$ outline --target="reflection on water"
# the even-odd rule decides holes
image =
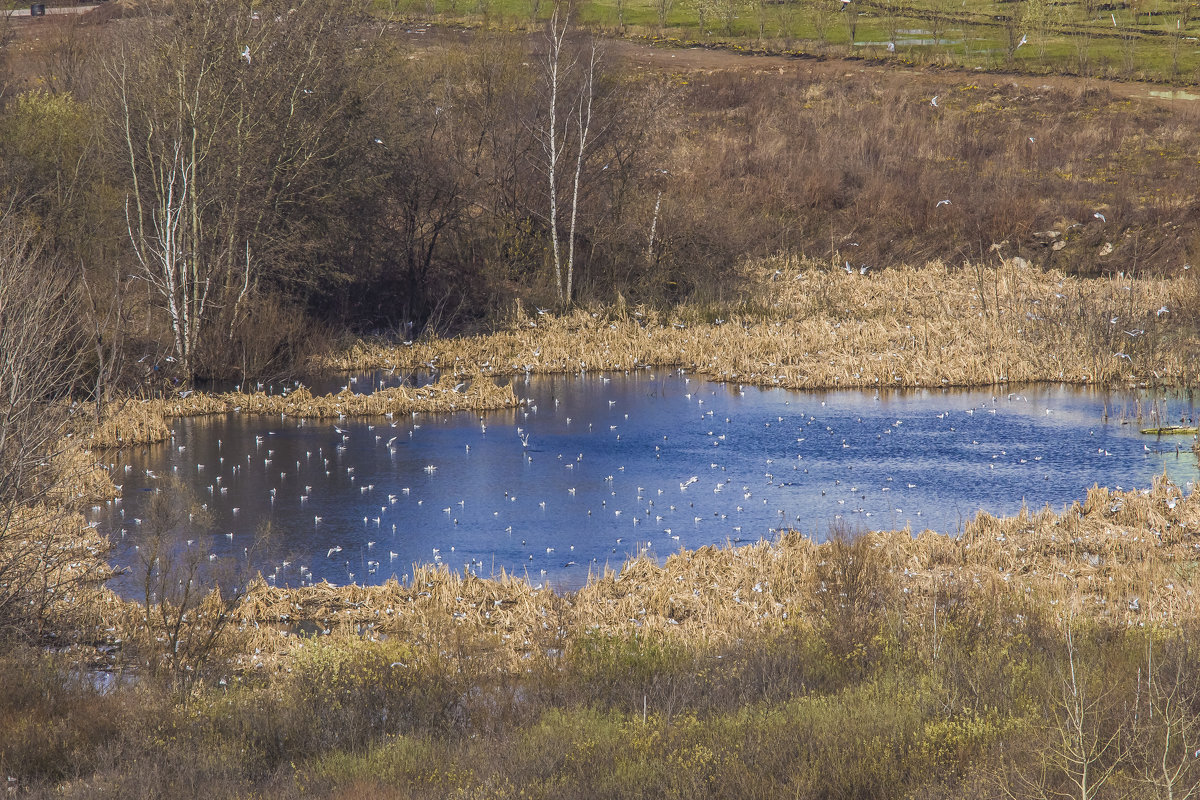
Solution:
[[[1047,504],[1056,509],[1082,497],[1092,484],[1142,488],[1164,470],[1181,485],[1196,478],[1189,438],[1155,440],[1118,418],[1137,398],[1062,387],[1035,387],[1020,391],[797,392],[712,383],[677,372],[642,371],[631,375],[564,375],[517,379],[517,393],[529,400],[524,408],[482,416],[469,413],[323,421],[234,416],[176,420],[172,442],[129,452],[115,468],[125,499],[93,511],[93,518],[117,540],[117,563],[134,565],[146,501],[163,476],[177,475],[212,512],[212,530],[190,534],[194,545],[218,557],[251,558],[243,546],[266,519],[283,534],[251,563],[279,586],[317,581],[374,583],[410,573],[412,563],[436,562],[485,576],[505,570],[564,587],[580,586],[590,570],[619,562],[642,547],[662,557],[682,547],[754,541],[789,526],[821,539],[834,527],[956,531],[981,508],[998,515]]]
[[[1150,90],[1149,97],[1177,100],[1200,100],[1200,95],[1182,90]]]

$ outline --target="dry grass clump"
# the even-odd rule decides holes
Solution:
[[[359,341],[340,354],[323,359],[319,366],[341,369],[418,368],[432,364],[491,375],[635,369],[641,367],[683,367],[722,380],[793,388],[962,386],[1045,381],[1100,384],[1177,382],[1195,376],[1200,342],[1183,324],[1199,299],[1192,281],[1186,279],[1076,278],[1039,270],[1016,258],[995,266],[934,264],[859,274],[809,260],[782,257],[743,265],[741,297],[721,307],[682,306],[667,312],[623,306],[553,315],[527,315],[519,308],[499,330],[491,334],[421,342],[405,347]]]
[[[101,424],[91,435],[91,445],[102,448],[162,441],[171,434],[165,419],[175,416],[197,416],[231,413],[278,415],[299,418],[324,418],[348,416],[377,416],[418,412],[484,411],[515,407],[521,402],[510,386],[500,386],[480,373],[461,381],[461,376],[446,374],[434,385],[416,388],[396,387],[378,390],[370,394],[356,394],[346,388],[338,394],[314,395],[303,386],[285,394],[274,395],[261,392],[246,394],[236,392],[215,394],[191,393],[187,396],[122,402],[107,410]],[[460,392],[454,389],[459,383],[466,383]]]
[[[727,644],[754,629],[803,616],[811,595],[814,558],[821,546],[798,534],[790,534],[779,544],[764,542],[740,548],[709,547],[673,554],[661,565],[645,553],[627,562],[620,571],[606,570],[576,593],[562,595],[506,574],[490,580],[448,571],[444,566],[415,566],[412,580],[402,584],[392,579],[381,586],[335,586],[327,584],[283,590],[256,583],[241,607],[243,627],[314,620],[326,634],[347,633],[374,639],[386,635],[416,642],[436,641],[450,624],[469,640],[493,642],[499,662],[512,668],[551,649],[562,650],[576,637],[594,632],[666,635],[697,643]],[[286,648],[288,636],[255,643],[261,650]]]
[[[92,451],[78,437],[68,436],[63,439],[50,464],[53,478],[45,496],[49,502],[66,507],[74,507],[81,503],[105,501],[120,496],[120,489],[113,481],[110,472],[95,457]]]
[[[94,611],[101,594],[96,590],[114,572],[107,562],[109,543],[79,514],[66,511],[59,505],[29,504],[6,508],[3,527],[0,531],[0,631],[15,619],[24,621],[27,631],[52,630],[57,632],[91,629],[96,618]]]
[[[62,436],[28,474],[29,482],[18,502],[26,504],[33,502],[56,506],[66,511],[76,510],[81,504],[108,500],[119,496],[121,490],[114,483],[108,470],[95,457],[83,440],[69,433]]]
[[[509,386],[502,387],[481,375],[467,382],[460,392],[453,388],[460,382],[456,375],[445,374],[435,385],[414,388],[402,386],[383,389],[367,394],[357,394],[347,388],[336,394],[315,396],[304,387],[279,395],[256,393],[192,394],[185,398],[171,398],[149,402],[156,411],[166,416],[197,416],[230,412],[310,418],[322,418],[348,416],[366,416],[418,412],[447,412],[459,410],[484,411],[516,406],[520,402]]]
[[[1061,608],[1064,612],[1083,613],[1132,622],[1174,623],[1200,613],[1200,599],[1192,589],[1200,557],[1200,503],[1193,492],[1187,495],[1163,476],[1147,490],[1117,491],[1094,486],[1085,499],[1058,515],[1045,510],[1001,519],[981,513],[967,528],[959,544],[959,564],[929,565],[928,572],[940,581],[983,587],[998,594],[1026,595],[1032,603]]]
[[[935,602],[1047,608],[1056,612],[1124,622],[1173,625],[1200,615],[1200,599],[1191,588],[1200,559],[1200,500],[1161,478],[1148,490],[1121,491],[1093,488],[1085,500],[1058,514],[1047,509],[1000,518],[981,513],[957,539],[928,531],[914,538],[910,531],[864,531],[849,545],[843,537],[820,544],[796,532],[785,533],[778,541],[676,552],[661,564],[644,554],[593,577],[577,592],[561,595],[505,574],[490,580],[450,572],[443,566],[415,567],[411,582],[364,586],[275,589],[257,582],[240,608],[242,629],[255,631],[259,658],[286,655],[297,641],[279,630],[310,620],[325,634],[377,639],[386,636],[443,649],[451,640],[485,647],[496,668],[518,669],[549,652],[562,652],[590,634],[661,636],[689,645],[721,647],[753,634],[793,626],[817,626],[844,604],[855,583],[838,575],[852,560],[869,560],[890,588],[880,597],[903,615],[927,614]]]
[[[154,443],[167,440],[170,436],[170,429],[161,411],[148,401],[127,399],[111,403],[102,411],[99,421],[86,433],[91,445],[98,448],[117,448],[130,445]]]

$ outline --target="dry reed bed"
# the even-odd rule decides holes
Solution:
[[[1081,279],[1038,270],[1015,258],[995,266],[950,267],[942,263],[859,274],[812,261],[783,257],[744,265],[742,297],[721,308],[682,307],[668,312],[618,305],[600,310],[578,310],[562,315],[526,314],[519,306],[502,328],[490,334],[414,343],[411,347],[359,341],[342,353],[322,359],[318,366],[347,370],[436,367],[454,373],[479,371],[491,375],[633,369],[640,367],[683,367],[720,380],[795,388],[969,386],[1008,382],[1129,383],[1159,384],[1185,381],[1197,373],[1198,340],[1182,325],[1200,297],[1190,279]]]
[[[300,387],[286,394],[244,393],[203,394],[191,392],[188,396],[123,402],[106,411],[101,423],[90,435],[90,444],[98,449],[162,441],[170,437],[170,430],[165,421],[170,417],[234,413],[284,416],[298,418],[332,418],[348,416],[380,416],[420,412],[483,411],[514,407],[521,402],[510,387],[498,385],[488,377],[477,373],[472,380],[460,381],[456,376],[446,375],[434,385],[416,388],[393,387],[366,394],[357,394],[345,389],[338,394],[314,395],[306,388]],[[460,382],[467,384],[458,391],[454,387]]]
[[[50,617],[58,621],[58,629],[91,630],[102,616],[97,605],[108,604],[105,591],[97,591],[98,587],[115,573],[107,561],[111,543],[89,524],[81,514],[65,510],[51,498],[50,504],[36,503],[15,506],[6,510],[4,537],[0,537],[0,563],[4,563],[6,580],[14,582],[4,588],[9,598],[26,597],[31,604],[44,604]]]
[[[62,439],[58,448],[51,460],[49,482],[45,493],[47,501],[60,507],[73,509],[84,503],[88,504],[110,500],[119,496],[122,488],[114,483],[110,471],[96,458],[94,453],[77,436],[67,436]]]
[[[106,405],[97,422],[82,434],[94,448],[116,448],[137,444],[146,444],[164,441],[170,437],[170,429],[162,412],[151,401],[126,398]]]
[[[442,656],[453,641],[469,641],[488,649],[500,667],[520,669],[532,659],[563,651],[588,634],[666,636],[688,644],[723,645],[758,629],[814,624],[831,600],[820,576],[830,568],[831,546],[790,531],[778,540],[739,547],[709,547],[673,553],[661,565],[646,555],[629,560],[619,571],[605,570],[575,593],[560,595],[505,574],[491,581],[450,572],[444,567],[415,567],[410,583],[339,587],[328,585],[278,590],[256,582],[241,609],[243,633],[264,653],[285,654],[298,640],[279,633],[279,626],[311,619],[331,634],[425,643]],[[1058,513],[1046,510],[999,518],[980,513],[957,539],[928,531],[914,538],[910,531],[864,532],[866,543],[895,583],[889,606],[909,616],[931,613],[935,592],[941,603],[993,603],[1114,619],[1131,624],[1168,624],[1200,614],[1200,597],[1192,587],[1200,557],[1200,500],[1160,477],[1150,489],[1129,491],[1089,490],[1086,500]]]
[[[994,384],[1002,381],[1179,382],[1194,374],[1197,343],[1181,320],[1197,305],[1197,292],[1187,280],[1074,279],[1009,260],[995,267],[899,269],[863,275],[793,258],[746,265],[744,295],[724,309],[686,307],[667,313],[626,306],[560,315],[516,313],[494,334],[397,346],[362,343],[318,366],[345,369],[437,367],[443,374],[437,388],[315,398],[302,390],[283,396],[224,394],[137,404],[158,415],[230,412],[324,416],[498,407],[517,403],[511,389],[495,386],[489,375],[680,365],[723,380],[804,388]],[[776,542],[674,553],[661,565],[647,555],[593,577],[581,591],[562,596],[506,574],[488,581],[430,566],[414,567],[412,581],[371,587],[327,585],[285,591],[254,583],[239,610],[245,652],[262,651],[257,663],[297,646],[287,627],[311,620],[332,634],[428,644],[427,652],[442,658],[456,641],[487,649],[500,667],[517,669],[565,649],[587,633],[658,635],[720,645],[757,628],[812,624],[826,604],[819,575],[827,566],[829,547],[792,532]],[[927,614],[934,598],[1008,602],[1136,622],[1168,623],[1200,611],[1191,583],[1200,555],[1200,502],[1163,479],[1142,493],[1091,489],[1086,501],[1058,515],[1047,510],[998,519],[981,513],[957,539],[929,532],[914,538],[908,530],[862,534],[896,580],[895,603],[909,614]],[[450,388],[463,375],[476,376],[464,394]]]

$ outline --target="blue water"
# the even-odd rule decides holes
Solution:
[[[181,480],[212,518],[203,530],[184,523],[187,550],[260,570],[276,585],[372,583],[409,575],[413,564],[433,562],[488,577],[502,569],[565,589],[580,586],[590,570],[618,564],[641,548],[661,557],[681,548],[756,541],[792,527],[821,540],[834,528],[957,531],[981,509],[1000,515],[1048,505],[1057,510],[1084,496],[1089,486],[1145,487],[1163,471],[1183,486],[1197,478],[1190,437],[1155,439],[1120,421],[1121,409],[1132,409],[1135,396],[1044,385],[1015,391],[796,392],[713,383],[675,371],[640,371],[634,374],[537,376],[514,384],[526,407],[499,413],[467,413],[313,421],[237,415],[175,420],[173,441],[126,453],[113,467],[116,482],[124,484],[124,499],[93,509],[92,517],[116,542],[115,562],[134,568],[148,527],[146,500],[172,476]],[[254,535],[269,520],[277,534],[267,547],[252,547]],[[1191,416],[1190,406],[1175,398],[1171,412]],[[133,593],[133,575],[117,587]],[[355,384],[379,383],[379,374]]]

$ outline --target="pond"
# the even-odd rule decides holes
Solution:
[[[1197,478],[1190,437],[1143,437],[1132,418],[1139,396],[1056,386],[991,391],[801,392],[713,383],[681,371],[643,370],[632,373],[537,376],[515,380],[523,408],[484,415],[468,413],[316,421],[235,415],[175,420],[173,441],[124,453],[113,468],[124,498],[92,509],[91,519],[114,538],[116,564],[134,569],[148,527],[148,499],[173,475],[211,515],[206,530],[187,530],[188,548],[259,570],[275,585],[380,583],[393,575],[404,580],[415,563],[438,563],[486,577],[504,570],[564,589],[580,587],[589,574],[644,549],[661,558],[680,548],[758,541],[790,527],[822,540],[834,529],[910,529],[957,533],[979,510],[1010,515],[1023,506],[1060,508],[1084,497],[1089,486],[1145,487],[1163,471],[1182,486]],[[255,533],[268,520],[277,534],[263,547],[250,547]],[[1174,417],[1194,415],[1188,402],[1176,397],[1171,405]],[[352,384],[364,388],[389,380],[377,373]],[[135,575],[118,580],[118,590],[134,593]]]

